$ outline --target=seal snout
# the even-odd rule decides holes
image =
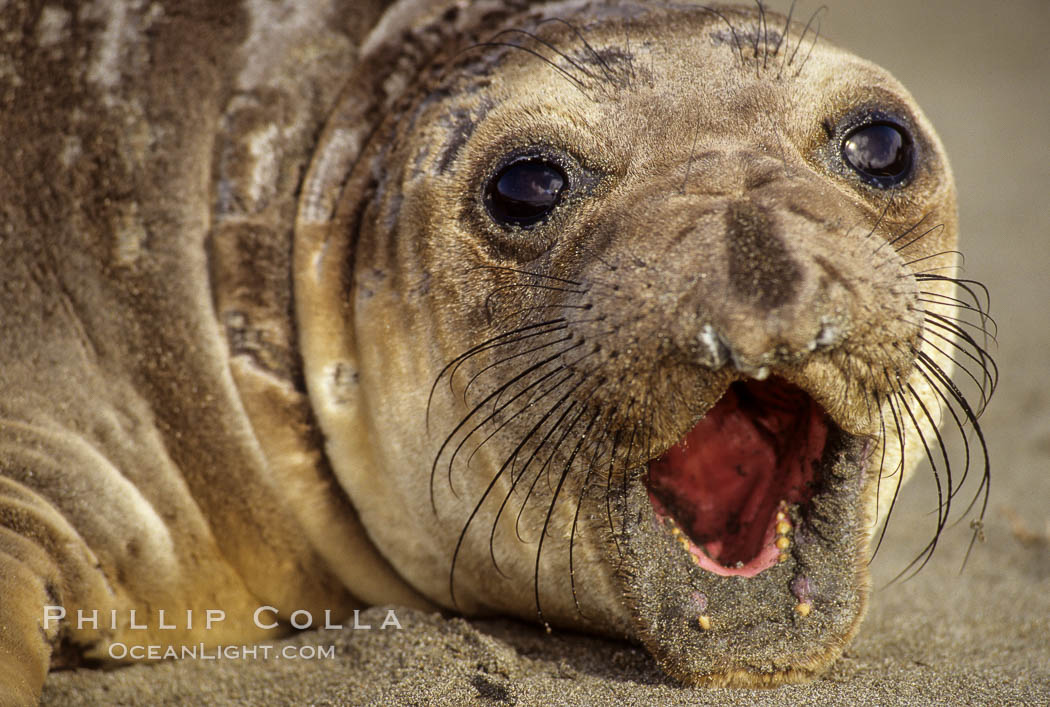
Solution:
[[[842,342],[848,329],[849,293],[844,292],[838,280],[827,275],[819,257],[813,257],[810,247],[805,241],[811,235],[801,228],[787,233],[775,211],[748,199],[728,203],[724,211],[725,265],[726,294],[722,298],[705,297],[700,315],[704,322],[696,336],[695,362],[713,371],[727,364],[748,376],[764,380],[772,366],[796,361],[815,351],[832,347]]]
[[[780,234],[770,211],[748,199],[730,203],[725,213],[729,284],[732,295],[739,301],[761,310],[771,310],[789,305],[797,299],[801,271]]]

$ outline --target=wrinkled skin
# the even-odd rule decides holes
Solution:
[[[755,10],[618,2],[471,4],[402,2],[379,21],[379,6],[299,4],[296,9],[114,6],[78,24],[51,11],[4,8],[26,31],[7,98],[6,134],[26,135],[17,159],[9,140],[3,197],[15,237],[2,239],[4,342],[0,347],[0,680],[16,701],[33,700],[48,667],[106,658],[108,645],[246,642],[286,629],[290,613],[387,603],[514,615],[642,642],[668,673],[687,683],[762,687],[810,678],[834,661],[858,629],[868,596],[866,562],[895,490],[929,451],[946,402],[960,406],[946,381],[953,330],[930,333],[950,310],[953,283],[930,275],[955,262],[955,188],[938,138],[907,92],[884,71],[820,40],[806,25]],[[529,227],[501,222],[487,201],[494,178],[517,158],[552,164],[564,179],[556,204]],[[909,136],[914,164],[896,184],[875,184],[850,166],[842,147],[855,128],[890,120]],[[175,614],[221,607],[229,617],[219,629],[129,630],[128,610],[154,616],[161,607]],[[39,625],[44,604],[120,615],[116,626]],[[40,119],[47,98],[38,80],[56,67],[69,73],[62,87],[78,110]],[[250,619],[259,605],[278,606],[282,627],[262,631]],[[755,491],[729,492],[734,468],[758,480]],[[773,461],[729,463],[757,448]],[[73,60],[80,45],[92,59],[85,67]]]

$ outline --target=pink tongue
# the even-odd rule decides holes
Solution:
[[[822,409],[801,390],[776,379],[764,382],[752,381],[734,384],[712,410],[678,444],[649,465],[649,496],[659,516],[672,516],[692,541],[694,553],[705,568],[723,574],[743,574],[751,577],[776,562],[779,553],[775,545],[775,515],[781,501],[791,504],[808,500],[827,436],[827,425]]]

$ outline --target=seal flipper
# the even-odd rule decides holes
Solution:
[[[17,546],[31,545],[4,527],[0,532],[0,571],[0,644],[0,704],[11,705],[35,704],[44,682],[50,663],[51,647],[36,622],[38,608],[46,603],[46,583],[24,561],[11,554],[20,550]],[[30,546],[29,552],[40,556],[39,548]],[[0,514],[6,516],[7,508],[2,508]]]
[[[109,593],[100,571],[94,568],[90,552],[76,533],[58,512],[40,496],[14,480],[0,476],[0,705],[36,704],[49,668],[55,662],[53,654],[63,625],[57,618],[58,610],[69,598],[64,596],[66,587],[74,587],[77,592],[99,597]],[[56,607],[49,621],[46,615],[47,607]]]

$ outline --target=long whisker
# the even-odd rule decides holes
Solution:
[[[574,553],[576,533],[579,521],[580,511],[589,486],[590,480],[598,465],[601,446],[609,437],[615,411],[614,407],[607,416],[605,427],[595,440],[590,460],[587,465],[586,473],[577,498],[570,532],[569,549],[569,567],[570,587],[576,611],[581,616],[586,618],[579,601],[575,574]]]
[[[986,388],[984,384],[991,380],[991,374],[982,366],[983,375],[981,380],[955,357],[925,336],[921,335],[917,338],[927,346],[936,351],[950,361],[974,383],[979,392],[978,410],[983,411],[987,404],[995,386]],[[966,351],[958,346],[954,340],[935,331],[930,331],[929,333],[948,343],[958,350]]]
[[[927,291],[920,291],[917,301],[922,303],[940,307],[948,307],[975,314],[980,318],[980,324],[974,326],[992,341],[998,343],[998,326],[994,318],[987,312],[962,300],[935,292]],[[954,321],[961,323],[964,320],[954,317],[948,317]],[[935,297],[940,299],[928,299],[924,297]]]
[[[429,431],[429,417],[434,394],[438,383],[447,372],[457,364],[475,354],[486,349],[487,347],[511,344],[522,339],[509,339],[526,331],[553,325],[562,325],[552,331],[567,327],[565,318],[557,319],[521,327],[491,338],[469,349],[452,360],[441,370],[432,385],[428,398],[426,417],[427,428]]]
[[[897,474],[897,481],[891,499],[889,508],[876,546],[869,561],[873,560],[878,553],[886,534],[902,486],[904,473],[905,444],[904,431],[902,425],[902,420],[894,405],[892,395],[887,395],[885,402],[890,411],[894,424],[899,450],[899,462],[893,474]],[[879,483],[881,487],[882,476],[880,470]],[[886,443],[886,437],[883,435],[883,448]]]
[[[967,422],[969,422],[977,436],[982,451],[984,468],[981,483],[975,494],[974,498],[964,511],[963,515],[969,514],[977,500],[983,492],[984,498],[979,517],[983,519],[987,507],[991,476],[990,460],[985,437],[978,421],[978,416],[967,401],[965,397],[948,375],[938,366],[936,362],[925,353],[920,351],[918,358],[936,378],[958,404],[962,410]]]
[[[800,64],[794,75],[797,78],[808,61],[812,54],[813,50],[819,41],[821,29],[821,21],[819,16],[822,12],[826,12],[829,8],[825,5],[819,8],[814,12],[799,38],[799,41],[787,65],[793,64],[795,56],[801,46],[805,36],[808,32],[814,20],[818,21],[814,35],[814,39],[809,51],[806,56]]]
[[[442,444],[433,462],[430,477],[430,491],[432,510],[436,515],[437,511],[434,495],[434,480],[439,459],[454,437],[468,422],[477,413],[489,402],[505,390],[558,358],[565,352],[559,351],[535,364],[529,367],[500,386],[474,407],[472,411],[458,423]],[[572,347],[580,346],[582,342]],[[453,489],[454,495],[458,496]]]
[[[904,262],[904,266],[910,267],[919,263],[947,255],[955,255],[960,256],[962,255],[960,251],[952,250],[942,251]],[[957,268],[956,264],[933,269],[940,270]]]
[[[540,622],[546,625],[540,601],[539,580],[540,567],[543,547],[547,532],[557,501],[573,463],[589,432],[599,416],[595,413],[577,442],[568,460],[565,464],[547,511],[539,537],[534,570],[534,597],[537,614]],[[575,426],[576,420],[570,427]]]
[[[946,395],[937,381],[927,371],[927,364],[921,360],[916,360],[916,369],[928,383],[930,387],[938,396],[952,417],[960,435],[964,448],[964,467],[958,485],[951,495],[954,496],[964,485],[968,477],[971,464],[971,455],[970,446],[962,420],[956,412],[954,406]]]
[[[515,474],[513,470],[513,461],[517,456],[513,456],[504,461],[504,466],[511,465],[511,484],[498,509],[490,530],[489,545],[490,557],[499,572],[499,566],[495,558],[494,547],[495,535],[499,521],[519,482],[529,467],[543,449],[551,437],[558,429],[564,419],[576,405],[574,401],[562,412],[561,416],[552,424],[543,437],[535,446],[524,463],[520,471]],[[538,430],[582,385],[586,380],[586,374],[558,400],[547,411],[534,430]],[[525,542],[516,525],[515,533],[519,542]],[[530,432],[530,438],[534,432]]]
[[[610,66],[605,60],[591,45],[576,26],[561,18],[548,18],[537,23],[537,26],[552,22],[556,22],[568,27],[582,43],[602,68],[606,80],[611,84],[616,82]]]
[[[483,374],[499,366],[514,360],[572,340],[575,335],[570,332],[559,338],[548,342],[542,343],[527,349],[502,357],[478,370],[468,381],[464,387],[462,393],[462,398],[465,405],[467,404],[468,394],[470,388]]]
[[[725,15],[711,7],[707,6],[697,6],[697,10],[709,13],[720,19],[725,23],[729,30],[733,39],[741,66],[745,66],[743,51],[738,34],[734,26]]]
[[[526,30],[518,28],[512,28],[501,31],[489,39],[491,41],[508,34],[519,34],[531,39],[539,44],[555,53],[571,65],[575,69],[592,80],[598,80],[598,77],[585,67],[581,65],[563,51],[553,44]]]
[[[499,402],[500,398],[497,394],[492,412],[488,416],[475,426],[471,432],[462,439],[453,452],[449,459],[448,466],[448,476],[449,486],[455,496],[456,494],[452,479],[452,472],[454,463],[460,451],[472,434],[485,424],[493,419],[506,407]],[[581,341],[556,353],[551,359],[560,358],[569,352],[582,346],[584,342]],[[563,363],[552,370],[553,374],[565,369],[569,366]],[[526,392],[534,386],[531,383],[522,393]],[[520,393],[511,400],[517,399],[522,394]],[[540,380],[546,379],[548,375],[544,375]],[[509,389],[504,387],[504,392]]]
[[[455,597],[454,575],[458,557],[463,543],[470,526],[496,484],[532,437],[541,428],[560,405],[567,401],[583,381],[581,381],[575,388],[571,389],[537,421],[525,436],[521,439],[516,447],[493,476],[482,495],[474,507],[460,533],[453,553],[451,566],[449,574],[449,584],[450,598],[454,606],[458,606]],[[569,411],[579,404],[575,401],[569,404]]]
[[[901,579],[913,567],[918,565],[908,578],[912,577],[928,563],[935,550],[946,522],[948,509],[945,504],[950,505],[950,501],[945,502],[941,481],[934,460],[922,429],[907,403],[902,391],[898,391],[896,394],[900,402],[900,406],[907,412],[912,424],[918,435],[933,469],[933,476],[936,485],[938,500],[937,508],[938,518],[934,536],[913,560],[890,581],[889,585]]]
[[[587,85],[571,73],[559,66],[549,58],[532,49],[510,42],[480,42],[467,48],[463,53],[475,48],[508,48],[520,50],[533,56],[541,60],[547,64],[560,74],[567,80],[583,95],[590,100],[592,100],[591,96],[587,93]]]
[[[986,286],[982,283],[976,280],[957,278],[938,274],[926,273],[916,273],[914,277],[919,282],[946,282],[954,285],[967,292],[973,299],[978,308],[986,311],[990,311],[990,294]],[[974,291],[975,287],[982,292],[983,298]]]
[[[521,540],[520,525],[526,506],[534,491],[539,480],[546,470],[549,474],[549,469],[555,455],[574,427],[575,421],[564,430],[562,435],[552,447],[549,455],[537,472],[528,489],[518,512],[515,524],[516,532]],[[573,403],[580,407],[580,416],[584,413],[587,405],[595,393],[603,386],[606,381],[605,377],[600,377],[595,386],[590,389],[582,399]],[[561,425],[561,420],[555,424],[555,428]],[[525,474],[525,468],[521,473]]]

